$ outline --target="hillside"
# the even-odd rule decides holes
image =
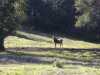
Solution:
[[[17,31],[17,36],[10,36],[5,39],[5,42],[6,52],[1,52],[0,55],[0,75],[46,75],[67,75],[87,75],[91,74],[96,75],[100,75],[100,67],[99,69],[100,63],[100,44],[91,43],[83,41],[78,40],[74,40],[66,37],[62,37],[64,40],[64,47],[62,48],[54,48],[54,44],[52,39],[49,35],[41,33],[35,34],[26,33],[26,32]],[[56,64],[59,64],[63,66],[63,68],[59,68],[59,65]],[[21,36],[19,37],[18,38],[18,33]]]
[[[12,36],[7,37],[5,40],[5,46],[8,47],[39,47],[50,48],[54,48],[54,45],[52,37],[45,36],[47,35],[42,33],[41,34],[37,35],[39,34],[30,34],[25,32],[21,32],[19,31],[16,33],[20,34],[20,37]],[[83,49],[81,48],[86,49],[91,48],[89,49],[96,48],[100,48],[100,44],[92,43],[80,40],[74,40],[69,38],[63,37],[62,37],[64,41],[63,48],[70,48]],[[19,38],[22,37],[24,38]],[[25,39],[26,38],[28,39]],[[58,47],[59,49],[59,46]]]
[[[16,36],[10,36],[5,39],[5,45],[7,52],[2,54],[1,52],[1,60],[0,60],[1,62],[5,62],[5,61],[15,63],[15,62],[18,63],[16,62],[22,63],[20,62],[25,63],[50,63],[54,61],[56,59],[62,61],[66,62],[64,63],[76,64],[74,63],[79,64],[84,64],[84,63],[88,65],[89,64],[95,65],[99,65],[100,59],[99,61],[100,56],[99,58],[100,52],[100,44],[91,43],[83,41],[70,39],[68,38],[63,37],[64,41],[64,43],[63,48],[60,48],[58,44],[56,49],[55,47],[52,39],[49,35],[49,37],[42,33],[43,34],[31,34],[23,32],[18,31],[17,34],[20,34],[21,38]],[[6,60],[6,59],[10,59],[8,60]],[[5,59],[5,60],[2,60],[4,59]]]

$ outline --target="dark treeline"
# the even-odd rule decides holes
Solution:
[[[84,39],[88,41],[90,40],[91,41],[100,42],[100,1],[98,0],[0,0],[0,49],[3,50],[4,50],[4,39],[8,36],[14,34],[14,32],[20,28],[22,28],[22,30],[30,32],[28,31],[32,31],[31,32],[38,30],[36,31],[40,31],[48,33],[55,33],[63,35],[62,34],[62,33],[68,35],[68,34],[75,37],[80,37],[78,38]]]
[[[84,0],[28,0],[27,2],[27,6],[26,10],[27,8],[26,14],[27,12],[27,21],[25,23],[23,28],[27,30],[29,30],[30,27],[30,30],[34,31],[35,30],[42,31],[48,33],[56,33],[61,34],[61,33],[73,35],[78,37],[82,37],[84,39],[91,40],[95,40],[99,39],[100,28],[99,21],[100,20],[99,17],[100,13],[99,8],[100,8],[99,4],[100,3],[95,0],[88,0],[90,1]]]
[[[34,29],[32,30],[38,30],[46,32],[54,32],[54,33],[56,32],[61,33],[65,33],[67,32],[73,27],[74,23],[74,16],[75,12],[74,9],[75,11],[74,6],[74,1],[72,0],[30,0],[26,3],[28,4],[27,10],[28,8],[27,12],[28,18],[27,23],[29,26],[30,27]]]

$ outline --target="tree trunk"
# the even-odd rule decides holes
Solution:
[[[4,42],[5,37],[0,37],[0,51],[5,51]]]

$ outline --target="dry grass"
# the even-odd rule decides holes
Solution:
[[[48,48],[49,47],[49,48],[53,48],[54,47],[53,39],[49,37],[38,35],[37,34],[29,34],[29,33],[25,33],[25,32],[17,32],[20,33],[20,35],[25,36],[25,37],[29,38],[29,39],[25,39],[25,38],[20,38],[15,36],[10,36],[5,39],[5,45],[6,47],[43,47],[43,48]],[[86,48],[100,48],[100,44],[95,44],[95,43],[89,43],[90,42],[80,41],[80,40],[73,40],[68,38],[63,38],[64,39],[64,45],[63,45],[63,48],[83,48],[86,49]],[[31,39],[30,41],[29,39]],[[59,46],[58,46],[59,47]]]
[[[39,65],[35,64],[34,65],[32,64],[23,64],[19,65],[0,65],[0,75],[100,75],[100,69],[98,69],[94,67],[91,68],[89,67],[76,66],[72,65],[65,65],[63,69],[62,69],[55,67],[51,66],[53,65],[46,64],[48,65],[38,64]]]
[[[35,48],[30,50],[32,51],[27,51],[27,49],[25,53],[25,51],[18,51],[17,55],[18,54],[27,55],[37,56],[52,57],[58,57],[60,58],[71,59],[85,61],[90,61],[96,58],[96,57],[99,58],[99,53],[97,54],[94,52],[92,52],[92,48],[100,48],[100,44],[89,43],[84,41],[72,40],[67,38],[63,38],[64,40],[64,48],[66,48],[64,51],[60,52],[59,53],[58,49],[55,49],[54,46],[53,41],[52,43],[52,38],[44,36],[42,36],[34,34],[30,34],[22,32],[20,32],[22,36],[23,35],[24,35],[31,38],[32,40],[27,39],[23,38],[21,38],[14,36],[10,36],[5,39],[5,47],[7,48],[11,48],[9,47],[13,48],[17,48],[16,47],[20,48],[25,47],[31,47]],[[40,49],[44,48],[42,49],[46,49],[46,50],[39,52],[38,49],[37,50],[33,50],[36,49],[36,47],[39,47]],[[77,49],[79,49],[75,52],[71,51],[72,48]],[[79,50],[81,49],[85,50],[82,52]],[[70,49],[68,52],[67,48]],[[88,49],[91,51],[86,50],[84,49]],[[62,50],[64,49],[60,49],[60,51]],[[52,49],[53,47],[54,49]]]
[[[100,67],[96,68],[98,67],[90,67],[74,65],[64,65],[64,68],[61,69],[53,66],[53,64],[49,65],[51,64],[13,64],[15,65],[11,64],[5,65],[6,64],[2,65],[1,63],[0,68],[0,75],[100,75]],[[25,47],[31,47],[48,48],[46,49],[54,48],[54,46],[52,40],[52,39],[47,37],[34,34],[30,34],[22,32],[21,34],[27,36],[27,37],[31,37],[31,40],[23,38],[21,38],[14,36],[10,36],[5,39],[5,47],[7,48],[11,48],[20,47],[18,48]],[[67,51],[62,51],[60,54],[59,51],[55,50],[50,51],[52,50],[42,51],[40,52],[35,50],[34,52],[34,50],[29,52],[25,51],[17,51],[18,55],[30,55],[35,56],[33,55],[38,56],[46,56],[44,57],[49,56],[60,57],[68,59],[73,59],[78,60],[76,59],[85,60],[90,60],[95,59],[96,55],[96,54],[91,51],[92,50],[88,51],[83,51],[85,52],[77,51],[76,52],[65,50]],[[83,48],[81,49],[94,48],[100,48],[100,44],[89,43],[84,41],[73,40],[66,38],[64,38],[64,48],[70,48],[68,49],[74,48],[79,49]],[[1,54],[9,54],[7,53],[0,53]],[[100,58],[99,56],[96,57]]]

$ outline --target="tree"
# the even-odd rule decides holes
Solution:
[[[100,9],[99,11],[100,7],[100,1],[98,0],[75,0],[75,4],[77,11],[79,14],[77,16],[77,21],[75,27],[81,29],[82,31],[82,29],[87,33],[88,32],[92,34],[97,34],[99,30],[100,33],[99,27],[100,29],[100,24],[99,26],[100,22]]]
[[[74,0],[28,0],[28,13],[27,11],[28,15],[28,22],[29,26],[26,28],[31,27],[32,29],[32,27],[37,30],[39,30],[50,33],[53,32],[63,33],[66,32],[72,27],[74,19],[74,9],[73,11],[74,7]]]
[[[76,28],[78,32],[77,31],[77,36],[78,34],[80,38],[80,35],[84,36],[81,38],[85,39],[89,40],[87,41],[97,42],[95,43],[100,42],[100,1],[98,0],[75,0],[76,13],[78,13],[76,17],[77,19],[75,26],[75,28]]]
[[[12,34],[13,34],[14,31],[18,28],[20,24],[18,24],[16,12],[16,7],[15,6],[16,0],[0,0],[0,51],[4,51],[5,50],[4,45],[4,39],[8,36]],[[18,12],[18,11],[17,10],[17,12]]]

